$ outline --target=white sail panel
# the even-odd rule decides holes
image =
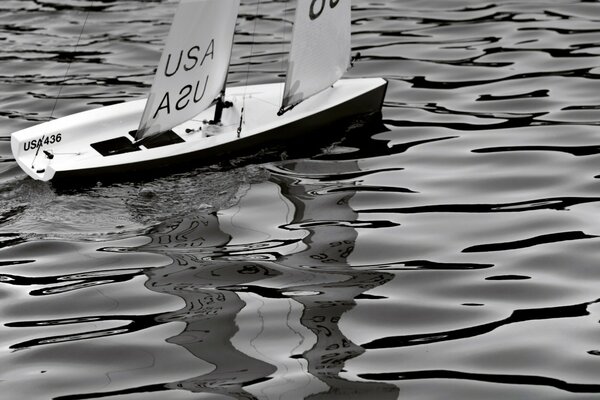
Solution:
[[[192,118],[210,106],[224,86],[230,58],[235,26],[240,0],[181,0],[173,20],[169,35],[160,59],[147,103],[136,136],[137,140],[149,137],[172,128]]]
[[[351,50],[351,0],[298,0],[294,25],[290,56],[282,105],[282,109],[292,106],[330,86],[342,76],[349,67]]]

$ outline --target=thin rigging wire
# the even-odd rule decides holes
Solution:
[[[69,61],[66,71],[60,84],[58,93],[55,99],[50,115],[50,119],[52,119],[55,110],[67,77],[71,67],[72,61]],[[86,13],[85,19],[82,28],[80,32],[76,43],[73,50],[73,53],[76,53],[79,43],[84,31],[90,12],[89,9]],[[39,154],[41,147],[42,147],[39,141],[38,143],[37,149],[32,161],[32,168],[34,168],[35,162]],[[46,135],[42,135],[41,141],[43,141]],[[90,10],[93,6],[93,1],[90,5]]]
[[[247,67],[246,76],[246,82],[244,90],[240,120],[240,123],[238,129],[238,137],[241,132],[243,123],[246,97],[250,71],[252,60],[255,41],[255,36],[257,23],[258,15],[260,4],[260,0],[257,1],[254,19],[254,24],[253,29],[251,46],[249,59]]]
[[[289,0],[286,0],[284,8],[283,27],[282,53],[281,65],[281,69],[282,73],[286,75],[285,79],[287,80],[287,75],[285,67],[285,59],[284,54],[286,54],[285,48],[286,44],[287,22],[287,18],[289,10],[288,5],[289,7]],[[282,99],[284,94],[285,86],[285,80],[284,81],[284,85],[282,85],[281,94],[280,98]]]
[[[62,91],[71,67],[72,61],[69,61],[66,71],[60,85],[58,94],[57,95],[53,107],[51,111],[50,118],[52,118]],[[78,47],[86,25],[87,23],[90,11],[88,10],[86,14],[84,22],[76,43],[72,52],[72,53],[76,53]],[[90,9],[93,7],[93,1],[90,5]]]

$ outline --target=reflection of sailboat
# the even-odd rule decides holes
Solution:
[[[387,84],[383,79],[340,79],[350,64],[350,1],[298,0],[286,82],[225,89],[226,79],[239,0],[182,0],[175,15],[148,99],[122,103],[65,117],[16,132],[12,136],[12,151],[20,167],[34,179],[46,180],[70,177],[114,175],[127,176],[135,172],[151,169],[163,169],[172,164],[193,161],[207,161],[269,141],[285,141],[300,134],[352,118],[380,111]]]
[[[394,275],[385,272],[353,268],[349,260],[358,237],[356,226],[365,227],[349,204],[355,192],[352,184],[314,178],[326,174],[345,176],[357,173],[356,161],[335,162],[304,161],[287,163],[272,171],[271,180],[253,184],[236,206],[215,212],[203,211],[168,220],[148,230],[146,243],[136,248],[136,253],[153,253],[170,257],[170,264],[165,266],[69,275],[22,280],[5,276],[18,285],[48,285],[39,291],[69,292],[78,288],[94,286],[109,307],[120,298],[113,291],[99,292],[103,285],[146,277],[143,295],[159,298],[159,309],[145,304],[152,313],[141,315],[125,311],[127,302],[138,311],[141,296],[131,291],[137,284],[120,291],[127,300],[119,311],[110,310],[96,316],[84,307],[84,315],[48,321],[23,321],[10,327],[46,327],[54,335],[23,342],[13,348],[36,347],[45,354],[47,344],[55,344],[54,354],[72,353],[77,357],[83,347],[90,348],[90,374],[113,379],[108,387],[83,378],[80,385],[60,390],[78,391],[56,399],[144,396],[155,398],[179,398],[176,394],[159,392],[182,390],[212,398],[261,399],[340,398],[397,398],[398,390],[394,384],[360,380],[347,365],[348,361],[361,355],[365,350],[351,341],[354,329],[366,329],[345,318],[362,298],[377,299],[365,293],[389,282]],[[110,363],[95,354],[106,346],[116,346]],[[106,251],[126,252],[125,247],[102,248]],[[181,398],[195,398],[193,394],[183,393]],[[262,228],[256,231],[257,217]],[[169,301],[156,293],[169,295]],[[83,341],[93,340],[91,347]],[[84,365],[74,361],[75,368]],[[24,359],[32,360],[24,351]]]
[[[246,209],[243,203],[234,213],[222,212],[170,221],[149,234],[153,241],[143,248],[169,255],[174,260],[172,265],[148,271],[149,279],[146,285],[152,290],[177,296],[186,301],[183,309],[161,316],[159,321],[178,321],[187,323],[184,331],[168,340],[183,347],[200,359],[216,365],[212,372],[192,378],[168,384],[163,388],[225,395],[236,398],[287,399],[312,398],[398,398],[397,386],[375,382],[354,382],[340,377],[346,361],[362,354],[364,350],[346,337],[339,326],[340,317],[355,306],[355,299],[366,291],[388,282],[393,275],[376,271],[353,270],[347,262],[358,234],[352,225],[357,216],[347,203],[353,195],[351,191],[311,197],[308,193],[322,188],[287,177],[274,175],[271,182],[262,183],[257,195],[264,196],[269,187],[283,194],[287,207],[267,207],[272,214],[275,209],[279,214],[271,223],[275,226],[286,226],[289,237],[278,237],[281,243],[299,242],[294,251],[279,255],[276,260],[256,260],[260,254],[248,244],[246,254],[226,232],[233,227],[240,232],[249,227],[243,214]],[[309,162],[284,166],[300,173],[326,166],[330,174],[332,163]],[[354,162],[335,164],[342,173],[357,167]],[[252,189],[242,201],[255,202]],[[236,251],[218,251],[219,247]],[[305,233],[298,239],[299,230]]]
[[[187,305],[182,309],[159,317],[159,321],[164,322],[177,321],[186,323],[185,330],[167,341],[183,347],[196,357],[213,365],[213,370],[200,376],[166,384],[165,389],[181,389],[196,393],[208,393],[225,395],[240,399],[249,399],[254,398],[243,387],[265,380],[275,372],[275,367],[264,361],[254,358],[239,350],[231,342],[231,338],[237,333],[236,318],[246,305],[234,291],[220,289],[218,285],[230,285],[247,284],[255,280],[276,274],[259,263],[240,263],[236,265],[229,262],[204,262],[178,254],[173,265],[150,272],[147,286],[153,290],[177,296],[183,299]]]

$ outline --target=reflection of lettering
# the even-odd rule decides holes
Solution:
[[[202,100],[206,91],[206,90],[210,76],[207,75],[202,85],[200,80],[196,81],[195,85],[187,84],[179,92],[179,96],[175,103],[175,110],[180,111],[186,108],[190,104],[190,100],[195,104]],[[171,114],[171,97],[170,92],[167,91],[164,95],[159,106],[153,116],[153,119],[156,118],[160,111],[165,110],[167,114]],[[193,96],[190,98],[192,92],[193,90]]]
[[[309,11],[309,15],[311,20],[314,20],[320,17],[323,12],[325,8],[326,2],[326,0],[312,0]],[[335,8],[338,4],[340,0],[329,0],[329,5],[331,9]],[[314,7],[317,5],[318,3],[318,7]]]

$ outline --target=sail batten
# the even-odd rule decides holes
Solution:
[[[346,71],[350,66],[351,43],[351,0],[298,0],[297,5],[288,68],[280,113],[287,110],[311,96],[320,92],[335,83]]]
[[[167,41],[159,62],[152,87],[136,135],[136,140],[147,138],[172,128],[194,117],[209,107],[222,91],[225,84],[230,58],[236,21],[240,0],[181,0],[174,17]]]

